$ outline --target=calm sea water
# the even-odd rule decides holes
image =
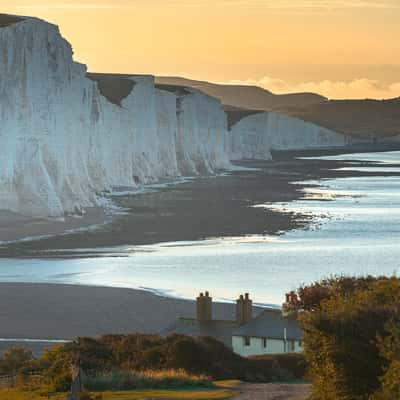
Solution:
[[[142,288],[173,296],[192,297],[201,290],[209,290],[216,299],[227,300],[235,299],[239,293],[249,291],[256,302],[267,304],[279,304],[283,302],[285,292],[324,277],[336,274],[398,274],[400,270],[400,176],[374,176],[333,179],[306,183],[313,184],[318,183],[319,188],[306,189],[303,200],[285,204],[261,204],[257,207],[272,207],[276,209],[310,213],[316,217],[309,229],[289,232],[278,237],[263,237],[219,238],[198,242],[183,242],[114,249],[104,249],[104,256],[90,259],[44,260],[26,260],[0,259],[0,281],[63,283]],[[322,157],[328,159],[373,161],[380,163],[378,167],[357,167],[357,171],[400,172],[400,152],[388,152]],[[116,250],[124,252],[125,257],[112,257]]]

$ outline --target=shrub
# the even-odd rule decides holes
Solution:
[[[255,356],[250,358],[259,363],[260,368],[261,370],[264,363],[270,362],[274,363],[276,369],[280,369],[280,374],[283,380],[286,375],[286,379],[303,380],[306,378],[307,372],[307,366],[304,355],[299,353],[292,353],[290,354],[283,354],[271,355]]]

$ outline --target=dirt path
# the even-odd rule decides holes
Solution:
[[[305,384],[242,384],[240,387],[240,394],[234,400],[306,400],[311,393],[311,385]]]

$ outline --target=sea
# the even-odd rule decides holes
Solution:
[[[255,304],[279,306],[284,300],[285,293],[298,287],[327,277],[343,275],[400,275],[400,152],[366,153],[319,157],[321,159],[357,161],[362,160],[369,164],[363,166],[356,162],[354,168],[350,163],[345,167],[347,171],[370,172],[369,176],[327,179],[301,182],[305,186],[303,199],[286,203],[259,204],[254,207],[270,208],[280,212],[292,212],[313,216],[312,221],[306,228],[285,232],[275,236],[252,235],[233,237],[217,237],[199,241],[163,243],[145,246],[125,246],[121,248],[105,248],[97,258],[34,259],[0,259],[0,282],[55,283],[123,287],[148,290],[160,295],[191,299],[201,291],[208,290],[214,298],[223,301],[233,301],[241,293],[249,292]],[[115,257],[117,253],[123,253],[124,257]],[[388,176],[381,176],[381,172],[387,172]]]

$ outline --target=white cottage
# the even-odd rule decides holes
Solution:
[[[295,318],[283,317],[282,311],[275,309],[262,309],[258,307],[254,307],[248,293],[240,296],[236,302],[236,316],[231,315],[233,308],[228,304],[217,304],[217,313],[219,318],[215,319],[213,315],[213,301],[208,292],[200,293],[196,300],[196,317],[180,317],[164,334],[176,333],[194,336],[211,336],[219,340],[238,354],[242,356],[252,356],[256,355],[289,353],[302,351],[302,332]],[[253,312],[257,316],[253,319]]]
[[[257,355],[276,354],[303,352],[302,340],[303,334],[298,324],[296,319],[284,316],[280,310],[275,310],[269,309],[264,311],[257,317],[235,329],[232,334],[232,347],[234,352],[244,357]]]

